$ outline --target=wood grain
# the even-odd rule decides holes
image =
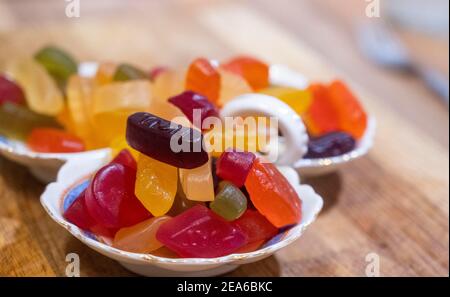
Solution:
[[[148,66],[161,64],[178,65],[200,55],[222,59],[237,53],[248,53],[272,62],[286,64],[314,79],[325,80],[340,76],[351,82],[367,109],[378,118],[378,128],[375,146],[367,157],[349,165],[340,172],[317,178],[305,179],[325,198],[325,207],[318,219],[300,240],[268,259],[241,267],[229,274],[234,276],[365,275],[366,255],[374,252],[381,256],[381,275],[449,275],[449,198],[448,110],[416,79],[378,69],[361,57],[352,38],[352,20],[362,16],[361,1],[350,0],[354,4],[347,7],[335,5],[336,1],[204,1],[126,1],[81,1],[81,18],[69,19],[64,14],[64,1],[22,1],[0,1],[0,67],[13,55],[30,54],[45,44],[54,43],[68,49],[80,60],[107,60],[126,61]],[[45,187],[20,166],[0,157],[0,275],[15,276],[65,276],[65,255],[71,252],[79,253],[81,261],[81,274],[85,276],[132,275],[115,262],[91,250],[72,237],[48,217],[40,205],[39,196]],[[447,61],[445,57],[433,63],[441,64]]]

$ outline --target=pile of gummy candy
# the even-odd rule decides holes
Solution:
[[[0,74],[0,135],[25,140],[31,150],[42,152],[74,152],[103,147],[112,147],[116,153],[126,146],[124,135],[128,116],[136,112],[146,111],[167,120],[184,115],[190,119],[185,98],[193,98],[194,106],[205,109],[204,117],[218,114],[218,110],[236,96],[247,93],[261,93],[273,96],[286,103],[302,117],[310,137],[306,158],[318,158],[340,155],[352,150],[365,131],[367,124],[367,116],[360,103],[345,84],[340,81],[334,81],[329,84],[315,83],[304,89],[269,85],[269,66],[261,61],[251,57],[240,56],[223,63],[215,63],[203,58],[195,59],[187,68],[177,69],[158,67],[145,71],[129,64],[100,63],[94,77],[84,77],[77,74],[78,65],[70,55],[55,47],[45,47],[36,53],[34,58],[14,58],[7,66],[4,75]],[[235,137],[249,137],[249,135],[236,135]],[[246,148],[250,152],[259,148]],[[220,155],[226,147],[214,155]]]
[[[205,150],[173,152],[170,144],[172,136],[177,132],[189,136],[188,143],[193,146],[203,141],[203,135],[199,130],[171,122],[147,112],[137,112],[127,119],[126,139],[130,147],[119,152],[112,161],[97,171],[86,188],[64,211],[64,218],[81,228],[110,241],[114,248],[137,253],[147,253],[167,257],[197,257],[208,258],[254,251],[278,233],[280,228],[296,224],[301,220],[301,200],[293,187],[274,165],[256,157],[252,152],[229,150],[222,153],[219,158],[213,158]],[[137,161],[130,151],[137,152]]]

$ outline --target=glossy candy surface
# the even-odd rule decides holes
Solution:
[[[60,129],[50,128],[34,128],[29,135],[27,139],[27,143],[28,147],[34,151],[38,152],[55,153],[67,153],[80,152],[85,150],[85,146],[81,139],[75,136]]]
[[[136,253],[149,253],[158,249],[164,245],[156,239],[156,233],[161,224],[171,219],[170,217],[166,216],[162,216],[160,217],[154,217],[144,221],[132,226],[123,228],[118,231],[115,235],[113,242],[113,247],[123,250]]]
[[[113,77],[114,82],[115,81],[123,81],[139,79],[149,79],[149,77],[145,72],[141,70],[136,67],[129,64],[120,64],[117,68]]]
[[[135,159],[128,149],[123,149],[112,159],[111,163],[118,163],[132,168],[136,170],[137,168],[137,163]]]
[[[244,214],[235,221],[233,223],[243,231],[247,235],[249,244],[256,242],[263,242],[274,237],[278,233],[278,229],[269,222],[264,216],[260,214],[257,210],[247,209]]]
[[[250,152],[226,151],[218,158],[216,165],[216,174],[223,179],[227,180],[231,182],[236,186],[240,188],[244,185],[245,181],[255,159],[255,155]]]
[[[269,67],[264,63],[252,57],[241,56],[237,57],[220,66],[227,70],[237,74],[245,78],[249,85],[255,90],[262,89],[268,87],[269,83]]]
[[[290,106],[298,115],[303,115],[305,111],[309,108],[312,102],[312,97],[310,91],[306,90],[302,90],[294,88],[284,87],[270,87],[260,91],[260,93],[266,94],[275,97],[279,99]]]
[[[218,110],[214,104],[213,104],[204,96],[191,91],[186,91],[176,96],[170,97],[168,101],[180,109],[183,113],[197,128],[202,129],[202,124],[204,119],[208,117],[214,117],[219,118],[219,114]]]
[[[95,225],[96,225],[96,221],[90,215],[87,209],[85,198],[85,191],[83,191],[72,203],[66,210],[64,213],[64,217],[70,222],[74,224],[80,228],[84,230],[88,230]]]
[[[160,101],[167,101],[167,99],[180,93],[184,91],[185,75],[185,71],[167,69],[157,74],[153,81],[153,89],[155,97]]]
[[[341,155],[353,150],[356,144],[355,140],[350,134],[343,132],[330,132],[319,137],[310,139],[308,143],[308,151],[304,158],[318,158],[331,157]]]
[[[136,197],[134,193],[135,187],[136,170],[118,163],[110,163],[98,170],[86,191],[86,205],[90,214],[98,223],[107,228],[122,228],[134,225],[152,216],[140,202]]]
[[[148,113],[143,112],[139,112],[132,115],[128,118],[126,133],[127,142],[135,149],[148,156],[160,161],[171,165],[175,167],[191,169],[205,164],[208,160],[208,153],[202,148],[203,137],[199,131],[178,125]],[[181,138],[186,151],[181,151],[182,147],[175,145]],[[174,137],[173,141],[171,146],[171,138]]]
[[[77,73],[77,69],[78,67],[76,61],[68,54],[64,51],[56,47],[49,46],[42,49],[35,54],[35,59],[40,63],[57,82],[59,86],[64,86],[66,82],[70,76]]]
[[[221,181],[218,186],[217,193],[214,199],[210,204],[210,208],[217,214],[229,221],[232,221],[238,218],[244,213],[247,208],[247,199],[240,189],[231,183],[226,181]]]
[[[198,201],[210,201],[214,200],[214,183],[213,179],[211,163],[211,158],[206,163],[198,167],[191,169],[187,169],[179,168],[180,180],[184,193],[189,200]]]
[[[149,157],[143,154],[139,155],[137,166],[135,193],[137,197],[147,210],[151,212],[153,216],[160,216],[166,214],[172,206],[177,190],[177,185],[178,175],[177,168]]]
[[[178,179],[177,193],[175,197],[174,201],[170,210],[168,213],[169,216],[176,216],[190,208],[194,206],[199,204],[204,205],[204,202],[199,201],[195,201],[187,199],[186,195],[183,190],[180,179]]]
[[[25,102],[25,96],[20,86],[18,85],[14,82],[3,75],[0,75],[0,105],[1,105],[6,102],[9,102],[15,104],[24,104]]]
[[[139,152],[135,150],[129,146],[124,135],[120,135],[122,136],[118,136],[112,140],[109,146],[111,148],[112,152],[112,156],[117,156],[122,150],[126,150],[131,154],[135,161],[136,160],[137,160],[139,156]]]
[[[220,68],[218,69],[220,76],[221,80],[221,84],[219,98],[218,103],[217,101],[218,106],[222,106],[236,97],[243,94],[250,93],[253,91],[251,87],[245,79],[241,76],[233,72],[229,71],[225,69]]]
[[[202,58],[198,58],[192,62],[188,69],[186,76],[185,85],[185,90],[195,91],[193,92],[199,93],[207,97],[211,102],[216,103],[218,102],[220,90],[220,76],[219,72],[215,69],[207,59]]]
[[[245,186],[250,196],[251,201],[258,211],[270,221],[274,226],[279,228],[287,225],[299,223],[301,216],[301,202],[296,192],[285,178],[272,163],[265,163],[258,159],[253,162],[252,167],[246,179]]]
[[[174,251],[181,257],[188,257],[211,258],[230,254],[246,244],[248,239],[243,232],[204,206],[197,205],[161,225],[156,235],[157,239],[169,248]]]

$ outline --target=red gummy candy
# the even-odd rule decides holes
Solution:
[[[220,88],[220,76],[219,72],[215,69],[207,59],[203,58],[198,58],[192,62],[188,69],[186,77],[185,86],[185,90],[190,90],[203,95],[207,97],[211,102],[217,103],[219,98]]]
[[[168,70],[168,68],[164,66],[157,66],[153,68],[150,71],[149,75],[151,80],[154,81],[159,74],[163,73],[163,72]]]
[[[84,230],[88,230],[95,225],[96,225],[96,221],[92,218],[88,212],[85,200],[85,189],[72,203],[66,210],[64,213],[64,218],[75,225]]]
[[[255,155],[250,152],[224,151],[219,158],[216,163],[216,174],[221,178],[229,181],[236,185],[239,188],[243,186],[250,170],[255,159]]]
[[[157,232],[156,237],[159,241],[175,252],[181,257],[193,257],[210,258],[222,256],[232,253],[247,243],[247,237],[242,231],[231,223],[226,221],[206,207],[202,205],[197,205],[176,216],[167,222],[162,224]]]
[[[140,202],[134,194],[135,186],[136,170],[130,167],[117,163],[111,163],[99,169],[86,191],[85,197],[86,205],[90,215],[100,224],[107,228],[116,229],[133,225],[151,217],[151,215]]]
[[[215,117],[219,118],[219,114],[218,110],[215,105],[210,102],[205,96],[196,93],[192,91],[186,91],[176,96],[170,97],[168,101],[180,109],[183,113],[197,128],[202,129],[202,124],[204,119],[208,117]],[[194,119],[194,115],[199,118]],[[200,111],[195,113],[194,110]]]
[[[25,96],[21,88],[15,83],[4,76],[0,74],[0,105],[1,105],[6,102],[10,102],[16,104],[24,104],[25,102]]]
[[[240,56],[241,57],[236,57],[225,64],[221,65],[224,69],[235,73],[239,75],[245,79],[251,87],[255,90],[266,88],[269,86],[269,69],[268,65],[252,57]]]
[[[112,163],[118,163],[132,168],[136,170],[137,168],[137,163],[133,156],[132,155],[127,149],[124,149],[120,151],[111,162]]]
[[[248,239],[248,244],[260,241],[265,241],[273,237],[278,233],[278,229],[269,222],[265,217],[255,210],[247,209],[243,215],[239,218],[233,222],[239,228],[247,235]]]

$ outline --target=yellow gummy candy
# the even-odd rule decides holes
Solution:
[[[261,93],[273,96],[279,99],[291,107],[295,111],[301,116],[309,107],[311,105],[312,99],[311,93],[307,90],[303,90],[294,88],[284,87],[270,87],[259,91]]]
[[[109,146],[111,148],[112,152],[112,156],[116,156],[118,153],[124,149],[126,149],[131,153],[136,161],[139,157],[139,152],[129,146],[124,135],[120,135],[113,139]]]
[[[219,97],[219,105],[222,106],[237,96],[248,93],[252,93],[253,91],[251,87],[243,77],[229,71],[219,68],[218,70],[220,75],[221,81],[221,85]]]
[[[140,154],[138,159],[135,189],[135,193],[137,197],[147,210],[151,212],[153,216],[161,216],[167,213],[172,206],[177,190],[177,181],[178,177],[177,168],[149,157],[143,154]]]
[[[185,71],[165,70],[156,76],[154,81],[153,86],[154,97],[159,101],[167,101],[171,97],[179,94],[184,91],[184,87]]]
[[[211,158],[209,158],[208,162],[201,166],[193,169],[179,169],[180,179],[181,184],[185,195],[187,199],[195,201],[214,201],[214,189],[213,178],[211,168]]]

